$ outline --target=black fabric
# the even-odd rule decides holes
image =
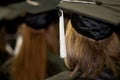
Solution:
[[[38,29],[46,28],[53,22],[57,20],[58,20],[58,14],[57,10],[53,10],[53,11],[44,12],[39,14],[29,14],[26,16],[25,23],[30,27],[37,30]]]
[[[26,0],[0,0],[0,6],[5,6],[11,4],[21,2]]]
[[[2,21],[0,21],[0,30],[3,25]]]
[[[13,60],[13,57],[9,58],[4,64],[3,63],[0,69],[0,80],[11,80],[10,77],[10,67]]]
[[[50,51],[48,49],[47,56],[47,61],[46,74],[47,74],[46,77],[47,78],[57,74],[65,70],[66,70],[66,68],[64,64],[64,60],[57,55],[56,55]]]
[[[9,34],[15,34],[20,24],[22,24],[24,20],[24,17],[19,16],[11,20],[5,19],[4,18],[1,22],[3,27],[4,26],[5,26],[6,32]]]
[[[1,51],[0,52],[0,66],[2,64],[6,61],[12,56],[10,55],[9,54],[9,53]]]
[[[75,14],[73,14],[71,18],[71,23],[73,27],[78,33],[83,35],[89,38],[91,38],[95,40],[100,40],[104,39],[108,37],[112,34],[113,30],[112,32],[112,26],[111,28],[112,25],[99,21],[92,19],[82,16]]]
[[[45,80],[119,80],[120,80],[120,76],[118,76],[118,79],[117,79],[110,73],[106,71],[104,71],[100,74],[101,75],[96,78],[97,79],[87,78],[81,78],[80,75],[81,77],[81,72],[77,72],[71,79],[70,76],[71,72],[68,70],[66,71],[64,71],[53,76]]]
[[[5,71],[7,71],[7,69],[6,67],[3,71],[2,67],[6,62],[7,61],[13,56],[10,55],[6,52],[1,52],[0,50],[0,80],[10,80],[9,77],[9,73]],[[7,65],[7,67],[8,67],[8,66]]]

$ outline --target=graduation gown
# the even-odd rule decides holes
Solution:
[[[111,73],[104,71],[99,75],[101,76],[97,76],[99,77],[95,79],[87,78],[83,79],[85,78],[80,78],[81,72],[77,72],[77,74],[75,74],[71,79],[70,77],[71,71],[67,70],[65,71],[64,71],[54,76],[47,79],[45,80],[120,80],[120,77],[118,79],[114,78],[114,77]],[[118,75],[120,76],[120,74]]]

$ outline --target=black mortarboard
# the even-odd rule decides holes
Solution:
[[[112,29],[116,28],[119,29],[120,25],[120,0],[61,0],[59,5],[57,6],[59,7],[61,12],[63,13],[62,10],[64,11],[72,14],[71,19],[71,23],[74,29],[79,33],[83,35],[96,40],[100,40],[105,38],[111,35],[113,31]],[[64,58],[66,56],[65,54]],[[60,27],[62,27],[61,25]]]
[[[37,30],[40,29],[44,28],[48,28],[51,23],[59,20],[58,11],[59,10],[50,10],[52,11],[45,12],[38,14],[29,14],[26,16],[25,23],[30,27]]]
[[[58,11],[56,9],[58,8],[56,8],[60,0],[31,0],[33,1],[29,0],[28,0],[21,2],[12,4],[7,6],[10,8],[15,9],[21,11],[26,12],[28,13],[25,20],[25,23],[31,27],[35,29],[39,29],[49,27],[47,26],[51,23],[50,22],[58,18],[55,17],[58,17]]]

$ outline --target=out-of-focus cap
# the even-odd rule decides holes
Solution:
[[[4,7],[0,7],[0,20],[1,20],[7,16],[10,12],[11,10],[7,8]]]
[[[29,12],[30,13],[36,14],[36,13],[46,12],[47,11],[53,10],[56,9],[56,6],[58,5],[60,0],[32,0],[32,2],[31,3],[29,3],[30,2],[30,0],[24,1],[23,2],[16,3],[9,5],[10,8],[12,8],[12,9],[17,9],[17,10],[25,11],[25,12]],[[36,2],[36,3],[39,3],[36,5],[33,4],[33,5],[31,4],[33,2],[33,3]],[[35,1],[33,2],[33,1]]]

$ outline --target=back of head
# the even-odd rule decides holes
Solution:
[[[47,46],[46,41],[46,39],[45,34],[47,33],[46,30],[58,17],[56,17],[57,13],[56,9],[51,11],[35,14],[31,14],[29,13],[26,17],[24,22],[21,26],[20,30],[20,34],[22,34],[23,38],[23,42],[19,53],[18,54],[15,58],[11,67],[12,68],[11,75],[11,79],[16,80],[20,79],[25,80],[44,80],[45,76],[46,62],[46,44]],[[53,16],[54,14],[54,18]]]
[[[67,26],[66,33],[66,38],[67,52],[66,63],[67,67],[73,70],[74,72],[77,68],[77,71],[81,71],[82,73],[81,77],[87,77],[94,78],[98,77],[101,73],[102,71],[107,70],[109,72],[110,70],[115,77],[118,76],[119,72],[118,69],[118,65],[120,61],[119,57],[120,55],[120,41],[117,35],[113,32],[112,34],[105,38],[101,40],[95,40],[78,33],[73,27],[73,24],[72,26],[71,21],[69,21]]]
[[[46,60],[45,62],[46,58],[46,48],[44,34],[44,30],[41,30],[37,31],[31,28],[30,28],[25,24],[24,24],[20,27],[22,27],[21,32],[23,37],[23,41],[20,51],[16,57],[15,57],[13,62],[11,66],[12,70],[11,68],[11,78],[14,80],[35,80],[39,79],[40,80],[44,80],[45,74],[45,66],[46,62],[45,64]]]
[[[120,41],[117,35],[116,34],[115,30],[120,29],[119,27],[120,19],[119,9],[120,7],[118,3],[120,2],[119,0],[110,1],[110,0],[93,1],[89,0],[61,0],[60,4],[58,6],[60,9],[61,13],[66,12],[70,13],[71,14],[71,18],[69,22],[68,23],[66,31],[66,39],[67,51],[67,55],[65,60],[66,64],[69,68],[73,70],[73,74],[77,72],[78,71],[82,72],[82,76],[81,74],[80,77],[86,78],[97,78],[102,72],[102,71],[106,70],[114,75],[114,77],[118,77],[119,73],[119,69],[118,69],[120,62],[120,57],[119,59],[120,53]],[[61,15],[60,19],[62,17]]]

